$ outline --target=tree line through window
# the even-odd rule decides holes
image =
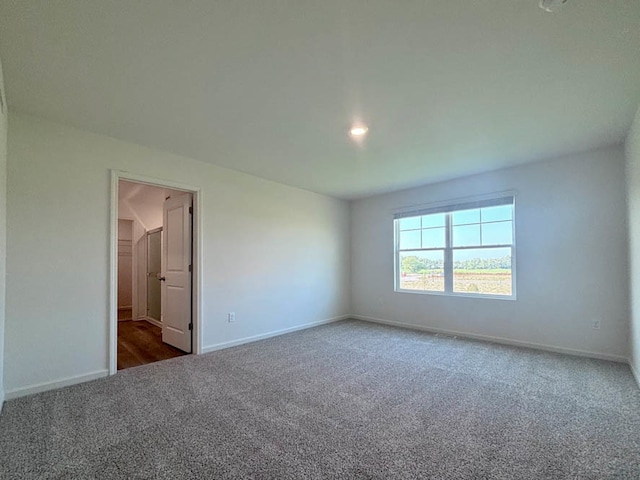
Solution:
[[[439,292],[466,295],[486,295],[512,297],[514,292],[513,264],[514,252],[514,197],[506,197],[486,201],[427,210],[406,215],[397,215],[395,219],[396,251],[396,291]]]

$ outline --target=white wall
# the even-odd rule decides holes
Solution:
[[[624,152],[620,146],[532,164],[356,201],[352,205],[352,312],[359,316],[414,325],[419,327],[461,332],[472,335],[504,338],[514,342],[544,345],[561,350],[574,350],[598,354],[624,361],[628,353],[628,297],[626,279],[627,255],[626,211],[624,193]],[[399,207],[423,204],[507,190],[516,190],[517,300],[498,300],[401,293],[394,293],[392,212]],[[601,330],[591,329],[592,318],[601,320]]]
[[[630,265],[629,269],[630,295],[630,350],[631,364],[639,384],[640,384],[640,108],[636,116],[626,142],[626,168],[629,238],[629,247]]]
[[[4,399],[4,389],[3,385],[4,371],[4,342],[5,320],[5,289],[6,267],[6,219],[7,215],[6,208],[7,203],[6,196],[6,179],[7,157],[7,115],[8,109],[4,89],[3,77],[1,63],[0,65],[0,95],[2,95],[1,101],[3,106],[3,112],[0,112],[0,412]]]
[[[40,383],[72,381],[104,373],[108,367],[108,284],[110,168],[202,187],[203,344],[206,348],[260,334],[342,316],[349,311],[349,209],[347,203],[182,157],[141,147],[12,112],[9,136],[8,241],[5,382],[7,391],[15,396]],[[236,323],[226,322],[229,311],[236,311]]]

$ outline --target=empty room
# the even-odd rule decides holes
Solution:
[[[234,0],[58,0],[0,0],[0,479],[350,479],[639,479],[640,471],[640,3],[636,0]]]

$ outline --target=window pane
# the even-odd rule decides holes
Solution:
[[[504,222],[482,224],[482,245],[494,245],[501,244],[503,245],[512,243],[512,221],[508,221]]]
[[[446,214],[442,213],[434,214],[422,216],[422,228],[439,227],[444,227],[445,225]]]
[[[480,222],[480,209],[469,210],[457,211],[452,213],[452,224],[455,225],[467,224],[478,223]]]
[[[400,236],[399,249],[417,249],[421,248],[421,230],[412,230],[408,231],[401,231]]]
[[[422,230],[422,248],[441,248],[445,247],[445,227],[441,228],[434,228],[426,229]]]
[[[482,249],[453,250],[453,291],[459,293],[487,294],[492,295],[512,295],[512,287],[511,248],[486,248]]]
[[[405,218],[399,219],[399,229],[402,230],[420,229],[421,227],[420,217],[407,217],[409,218]]]
[[[434,291],[444,292],[444,251],[440,250],[439,251],[421,252],[405,252],[400,254],[400,269],[399,288],[405,290]]]
[[[504,205],[500,206],[481,208],[482,222],[488,222],[508,220],[512,220],[512,215],[513,209],[512,205]]]
[[[452,228],[452,243],[454,247],[471,246],[480,246],[480,224],[474,224],[476,225],[457,226]]]

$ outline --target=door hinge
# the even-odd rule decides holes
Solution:
[[[190,272],[192,272],[192,265],[189,265],[188,270]]]
[[[193,323],[190,323],[188,328],[190,329],[188,330],[193,330]]]
[[[193,214],[193,207],[189,207],[189,214]]]

